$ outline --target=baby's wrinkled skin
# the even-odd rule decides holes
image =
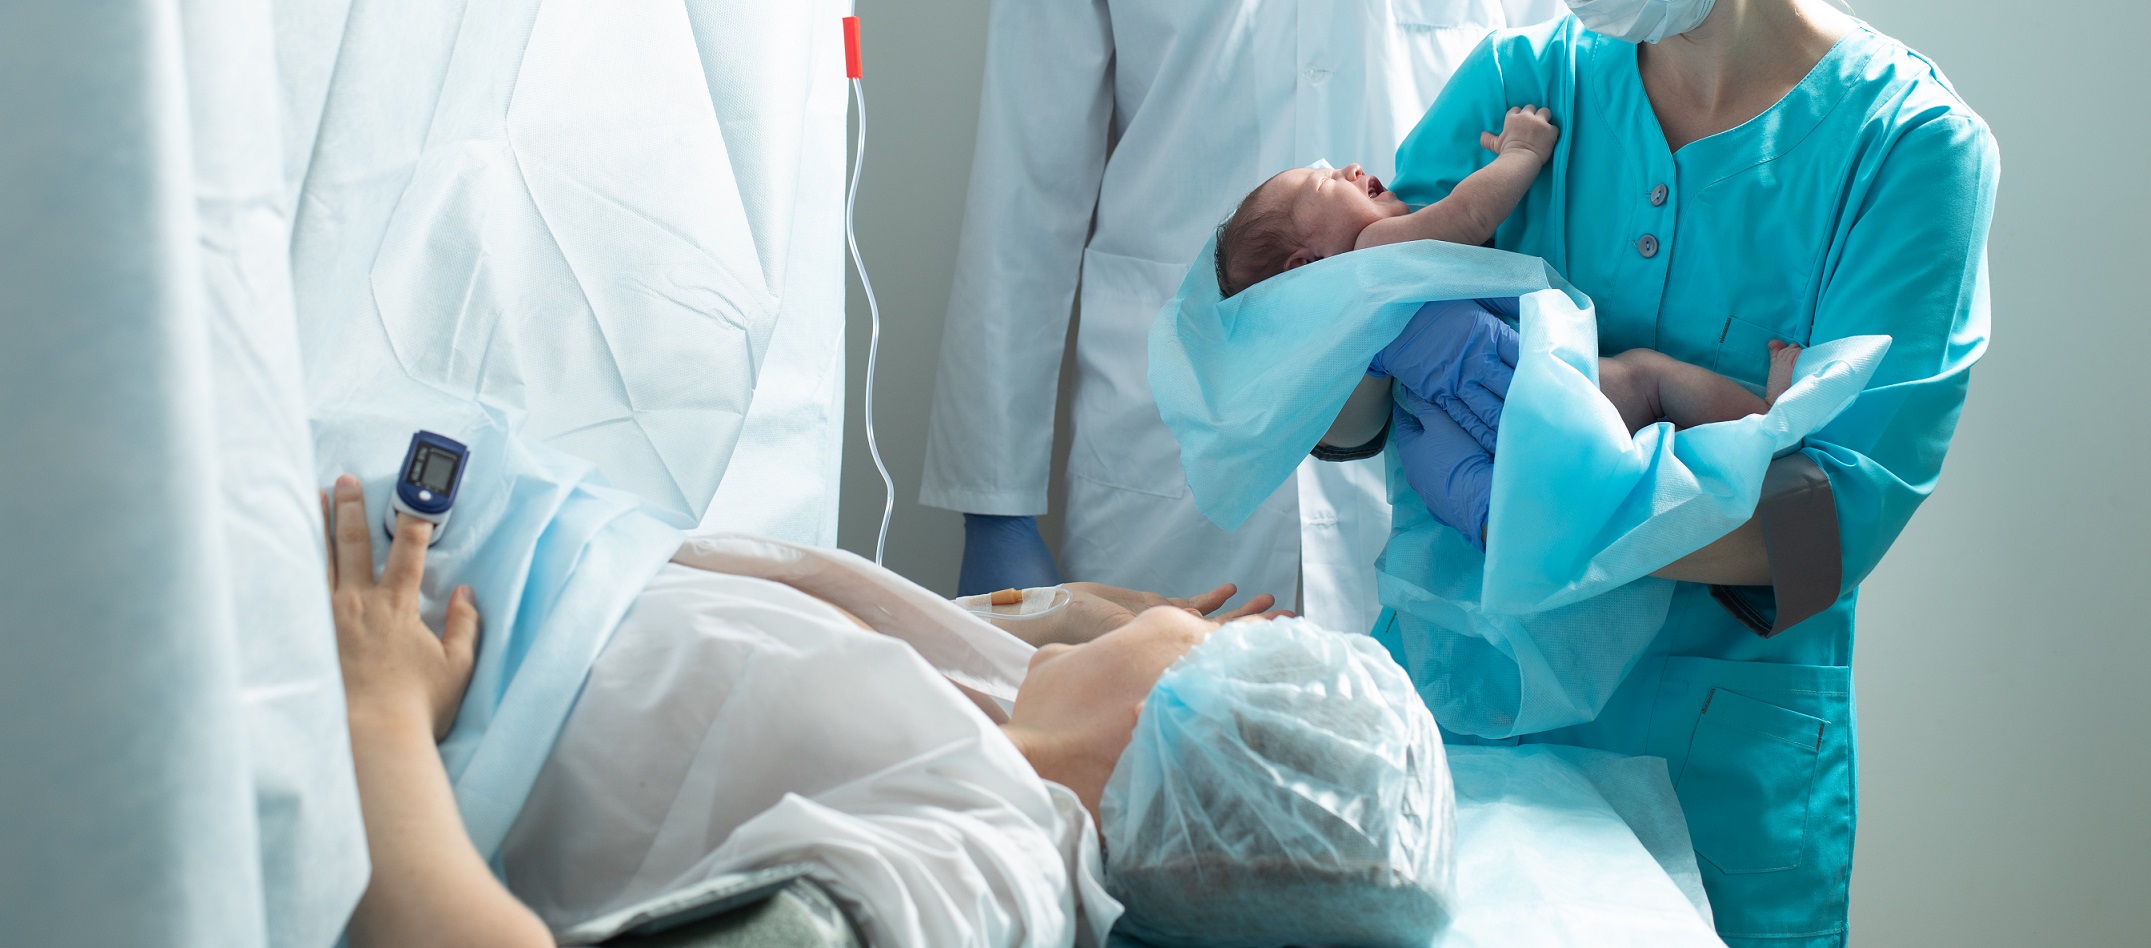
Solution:
[[[1219,258],[1238,261],[1222,268],[1226,296],[1273,275],[1256,253],[1235,253],[1227,243],[1289,247],[1277,272],[1285,272],[1339,254],[1380,245],[1423,239],[1478,245],[1488,243],[1552,157],[1560,134],[1548,109],[1527,105],[1508,110],[1501,133],[1483,132],[1479,144],[1497,157],[1461,182],[1443,199],[1414,212],[1357,163],[1337,169],[1293,169],[1280,173],[1250,193],[1220,236]],[[1601,387],[1632,432],[1665,419],[1682,428],[1763,413],[1790,384],[1800,347],[1773,340],[1771,369],[1761,398],[1726,377],[1648,349],[1631,350],[1600,359]],[[1243,217],[1263,233],[1251,235],[1234,227]]]
[[[1447,197],[1414,212],[1357,163],[1338,169],[1293,168],[1271,178],[1249,195],[1233,218],[1261,217],[1268,226],[1282,225],[1278,236],[1289,248],[1275,272],[1288,270],[1355,249],[1421,239],[1478,245],[1486,243],[1527,191],[1552,154],[1559,137],[1548,109],[1525,106],[1509,110],[1501,134],[1483,133],[1480,144],[1497,155],[1494,160],[1459,183]],[[1254,269],[1229,275],[1227,294],[1274,275],[1270,262],[1258,261]],[[1228,221],[1220,252],[1236,237],[1234,225]]]

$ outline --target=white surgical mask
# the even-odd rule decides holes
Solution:
[[[1585,29],[1622,41],[1656,43],[1668,37],[1684,33],[1701,24],[1713,7],[1715,0],[1568,0],[1568,7]]]

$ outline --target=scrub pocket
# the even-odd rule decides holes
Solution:
[[[1856,812],[1855,729],[1850,668],[1676,656],[1667,659],[1651,724],[1648,752],[1668,759],[1720,935],[1727,939],[1761,939],[1781,948],[1839,944],[1845,929]]]
[[[1701,808],[1689,813],[1690,831],[1697,852],[1727,874],[1770,872],[1798,867],[1804,847],[1812,786],[1827,722],[1815,717],[1761,702],[1720,687],[1709,691],[1677,788],[1681,797],[1728,804]]]

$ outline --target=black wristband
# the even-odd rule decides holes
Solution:
[[[1317,460],[1335,462],[1359,460],[1375,456],[1381,453],[1386,444],[1391,428],[1391,423],[1386,420],[1380,431],[1368,443],[1352,448],[1338,448],[1319,443],[1311,450],[1310,455]]]

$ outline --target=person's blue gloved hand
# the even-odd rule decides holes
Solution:
[[[1499,421],[1518,356],[1518,333],[1488,310],[1513,310],[1514,300],[1455,300],[1425,303],[1402,332],[1370,362],[1370,372],[1395,378],[1406,390],[1440,408],[1490,454],[1495,447]]]
[[[978,595],[1008,588],[1026,588],[1056,585],[1061,582],[1056,563],[1039,532],[1035,517],[1028,516],[999,516],[965,513],[965,541],[958,583],[958,596]]]
[[[1441,408],[1408,391],[1399,390],[1393,413],[1393,439],[1406,480],[1423,500],[1434,519],[1459,531],[1473,546],[1483,551],[1494,465],[1492,451]]]

